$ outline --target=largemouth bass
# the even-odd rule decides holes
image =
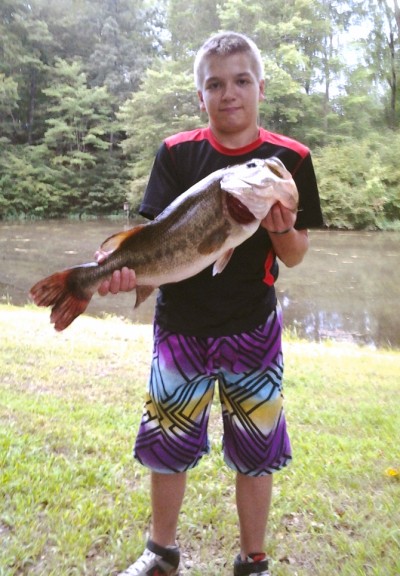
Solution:
[[[79,265],[54,274],[41,280],[31,288],[30,295],[37,306],[52,306],[51,319],[56,331],[61,331],[71,324],[75,318],[84,312],[101,282],[116,270],[126,267],[136,270],[136,307],[146,299],[155,288],[168,283],[178,282],[197,274],[213,263],[213,274],[221,273],[227,264],[235,247],[242,243],[254,233],[273,205],[277,202],[296,212],[298,203],[298,192],[291,175],[277,157],[264,160],[255,159],[245,163],[213,172],[177,198],[153,221],[116,234],[105,240],[98,253],[103,256],[98,261]]]

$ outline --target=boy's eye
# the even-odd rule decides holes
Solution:
[[[241,86],[242,86],[246,85],[250,83],[250,80],[247,78],[241,78],[238,80],[238,84]]]

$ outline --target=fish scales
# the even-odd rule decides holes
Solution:
[[[116,262],[110,261],[106,271],[98,270],[99,277],[109,274],[108,267],[112,268],[117,262],[119,267],[126,266],[135,270],[137,281],[154,282],[156,275],[164,276],[164,284],[175,279],[177,265],[182,268],[182,264],[198,261],[200,252],[199,246],[209,243],[213,245],[213,238],[218,244],[218,238],[222,240],[228,237],[235,227],[235,221],[229,217],[226,207],[226,192],[220,189],[219,181],[200,194],[187,197],[178,210],[161,217],[150,223],[137,234],[128,239],[121,247],[128,250],[124,258],[116,254]],[[210,261],[214,260],[211,253]]]
[[[136,234],[130,237],[121,244],[119,251],[114,253],[102,264],[93,267],[88,271],[79,268],[75,269],[80,282],[87,286],[110,275],[113,270],[126,266],[135,270],[138,282],[152,283],[156,281],[158,275],[164,277],[164,283],[174,280],[176,276],[176,267],[186,263],[191,263],[199,258],[199,246],[214,238],[222,240],[227,237],[236,224],[234,220],[229,221],[229,216],[226,207],[226,193],[220,187],[218,181],[201,193],[187,197],[177,210],[159,218],[149,223],[140,230],[140,234]]]

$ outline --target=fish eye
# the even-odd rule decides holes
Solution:
[[[257,166],[256,162],[252,161],[250,163],[249,161],[246,165],[247,168],[255,168]]]

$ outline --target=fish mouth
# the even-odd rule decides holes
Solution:
[[[259,163],[254,160],[250,161],[245,166],[250,169],[258,167],[261,170],[267,169],[274,176],[279,180],[284,180],[284,175],[280,169],[279,164],[270,159],[266,160],[262,160],[260,159]],[[260,181],[259,177],[257,175],[253,178],[251,177],[247,178],[245,177],[241,179],[243,183],[248,185],[255,189],[264,189],[268,185],[272,185],[273,179],[270,174]]]

